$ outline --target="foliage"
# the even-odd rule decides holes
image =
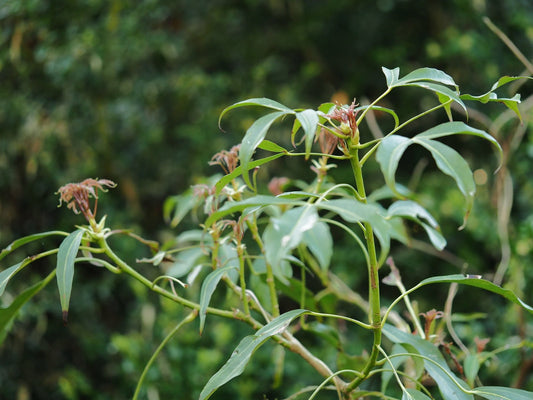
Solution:
[[[422,314],[410,297],[425,285],[451,283],[449,299],[458,285],[472,286],[501,296],[529,312],[533,311],[513,290],[503,288],[477,275],[461,274],[439,276],[424,270],[427,277],[407,291],[400,274],[410,275],[412,264],[397,268],[390,253],[393,241],[410,246],[417,229],[423,231],[437,252],[447,245],[438,222],[424,206],[421,196],[396,180],[401,158],[411,144],[419,145],[431,154],[439,171],[453,179],[463,198],[463,229],[468,222],[476,189],[474,175],[464,157],[441,139],[460,135],[483,139],[494,147],[501,167],[503,150],[498,141],[486,132],[453,119],[452,103],[467,111],[466,101],[502,103],[520,118],[519,97],[500,97],[495,93],[501,86],[515,82],[519,77],[501,77],[486,94],[476,96],[462,93],[450,75],[433,68],[420,68],[400,78],[400,70],[383,68],[387,89],[368,105],[323,103],[316,109],[292,109],[268,98],[255,98],[239,102],[221,111],[220,120],[233,109],[259,106],[269,112],[253,121],[239,145],[217,153],[210,163],[220,165],[226,174],[173,199],[164,207],[176,226],[188,210],[206,215],[200,229],[188,230],[163,245],[147,240],[127,230],[107,228],[106,217],[96,220],[99,191],[116,185],[108,179],[91,179],[62,186],[57,193],[73,212],[82,214],[88,222],[71,233],[52,231],[19,239],[2,251],[3,258],[22,246],[50,235],[66,236],[58,248],[34,255],[0,273],[1,288],[33,261],[57,253],[56,274],[65,324],[68,316],[75,263],[88,263],[116,274],[123,274],[165,299],[192,310],[165,338],[143,370],[133,397],[137,398],[152,363],[174,335],[199,315],[199,334],[208,329],[214,315],[247,324],[254,333],[242,338],[229,359],[206,383],[198,398],[207,399],[243,372],[257,350],[271,340],[297,355],[323,378],[285,394],[293,398],[310,393],[310,399],[327,390],[339,398],[377,397],[391,399],[426,399],[441,395],[445,399],[470,400],[477,396],[491,400],[529,398],[533,393],[520,389],[480,384],[480,366],[495,354],[510,349],[508,345],[485,353],[486,342],[478,341],[476,353],[468,349],[457,339],[451,310],[436,311],[430,298]],[[271,195],[264,194],[258,180],[258,168],[283,157],[300,159],[310,164],[315,177],[310,184],[293,176],[273,178],[268,186]],[[414,116],[403,118],[394,109],[380,105],[391,92],[412,86],[434,93],[437,102]],[[127,236],[150,248],[153,256],[138,261],[153,264],[158,274],[144,274],[117,254],[109,239],[118,236]],[[342,268],[332,262],[338,236],[346,237],[361,256]],[[267,139],[275,122],[285,118],[293,118],[290,140],[295,150],[287,150],[284,143]],[[378,111],[393,120],[382,125],[382,135],[373,137],[362,129],[364,119]],[[340,273],[367,274],[367,300],[344,283]],[[428,115],[441,112],[450,119],[410,136],[399,135],[412,133],[411,127]],[[366,167],[375,157],[385,185],[370,192],[367,184]],[[379,273],[387,264],[391,273],[382,282],[401,291],[386,307]],[[334,182],[330,171],[342,162],[350,166],[353,181]],[[338,321],[346,323],[352,341],[371,341],[353,358],[347,337]],[[226,288],[226,299],[222,305],[213,300],[223,283]],[[532,342],[524,340],[511,347],[516,351],[529,351]],[[2,311],[12,320],[19,307]],[[446,329],[456,342],[457,348],[446,341]],[[401,301],[405,304],[406,318],[396,309]],[[286,298],[298,306],[286,310]],[[24,292],[19,302],[32,298]],[[446,327],[436,320],[445,319]],[[259,156],[263,151],[274,155]]]

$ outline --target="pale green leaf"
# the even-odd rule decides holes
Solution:
[[[439,98],[439,100],[441,103],[444,98],[451,99],[460,105],[467,114],[467,110],[466,106],[458,94],[458,93],[453,91],[447,87],[442,85],[429,82],[415,82],[404,85],[407,86],[415,86],[419,87],[435,92]]]
[[[319,221],[310,229],[304,232],[303,237],[303,241],[317,260],[322,270],[328,270],[330,263],[333,253],[333,241],[329,227],[326,223]]]
[[[463,365],[464,365],[464,372],[468,383],[472,388],[474,385],[475,379],[477,376],[480,366],[479,355],[474,353],[475,354],[468,354],[465,358]]]
[[[426,67],[417,69],[411,72],[402,78],[396,79],[392,86],[394,87],[399,86],[403,86],[415,82],[426,81],[440,83],[445,85],[457,87],[457,85],[454,81],[452,77],[440,70]],[[399,74],[399,69],[397,73]]]
[[[389,88],[394,86],[395,85],[399,78],[399,73],[400,69],[397,67],[393,69],[389,69],[385,67],[382,67],[382,70],[386,78],[387,85]]]
[[[290,311],[279,316],[263,327],[254,334],[243,338],[226,363],[222,366],[220,370],[211,377],[200,394],[199,400],[208,399],[217,389],[232,379],[240,375],[244,370],[254,352],[272,336],[282,333],[289,325],[293,320],[306,312],[306,310],[298,309]]]
[[[387,185],[398,197],[402,197],[396,187],[395,177],[399,162],[408,146],[412,143],[409,138],[397,135],[393,135],[387,137],[381,141],[376,154],[376,159],[379,164]]]
[[[59,248],[57,256],[57,265],[56,269],[57,273],[57,282],[60,296],[60,300],[64,322],[67,319],[72,286],[74,273],[74,264],[84,232],[81,228],[68,235],[62,242]]]
[[[199,311],[200,325],[199,329],[201,335],[202,334],[205,323],[206,314],[209,303],[214,292],[219,282],[223,275],[234,269],[237,269],[237,267],[233,265],[229,265],[217,269],[210,273],[204,280],[202,284],[200,295],[200,309]]]
[[[306,110],[296,113],[296,118],[300,123],[304,131],[305,135],[305,148],[306,158],[308,158],[314,141],[318,123],[319,119],[316,111],[311,109],[306,109]]]
[[[386,324],[383,328],[383,332],[386,337],[394,343],[407,344],[411,345],[419,354],[427,358],[424,361],[424,365],[427,372],[435,381],[444,399],[451,400],[473,400],[474,398],[471,394],[465,393],[468,389],[464,381],[457,377],[450,369],[446,361],[437,347],[430,342],[419,337],[402,331],[390,325]],[[417,354],[413,353],[411,357],[415,358]]]
[[[7,284],[12,277],[20,270],[24,263],[24,261],[22,261],[0,272],[0,295],[1,297],[4,292],[7,285]]]
[[[241,143],[239,151],[239,158],[242,169],[243,177],[248,186],[252,186],[248,173],[249,169],[249,163],[256,149],[265,137],[271,125],[280,117],[288,113],[284,111],[277,111],[261,117],[254,122],[247,131]]]
[[[486,386],[482,387],[479,387],[472,391],[477,395],[484,398],[490,400],[529,400],[533,399],[533,392],[523,390],[514,388],[499,387],[493,386]]]
[[[409,388],[405,390],[407,391],[403,393],[402,400],[431,400],[431,398],[430,398],[422,392],[415,389]]]
[[[18,295],[7,308],[0,308],[0,345],[1,345],[10,329],[14,320],[17,316],[22,306],[50,282],[50,280],[54,277],[55,271],[48,275],[45,279],[28,288]]]

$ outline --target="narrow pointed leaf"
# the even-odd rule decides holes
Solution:
[[[243,338],[226,363],[222,366],[220,370],[211,377],[200,394],[199,400],[206,400],[220,387],[232,379],[242,374],[253,353],[272,336],[279,334],[285,330],[293,320],[306,312],[306,310],[299,309],[290,311],[279,316],[263,327],[254,334]]]
[[[258,148],[269,151],[277,153],[289,153],[286,149],[279,145],[269,140],[264,139],[258,146]]]
[[[420,282],[415,288],[419,288],[428,284],[437,283],[458,283],[476,287],[495,293],[520,306],[533,314],[533,307],[529,306],[516,296],[514,292],[508,289],[505,289],[477,276],[472,278],[470,275],[455,274],[453,275],[440,276],[428,278]]]
[[[408,138],[397,135],[391,135],[382,140],[376,154],[376,159],[379,164],[387,185],[398,197],[402,197],[396,188],[395,175],[400,160],[408,146],[413,143]]]
[[[319,119],[316,111],[314,110],[308,109],[303,111],[296,113],[296,117],[304,131],[305,135],[305,148],[306,158],[308,158],[314,141],[318,123]]]
[[[419,87],[435,92],[439,97],[439,99],[442,103],[443,97],[447,99],[452,99],[462,107],[466,114],[468,114],[466,106],[460,97],[458,93],[453,91],[447,87],[442,85],[429,82],[415,82],[404,85],[407,86],[415,86]]]
[[[47,285],[54,276],[55,272],[52,272],[43,280],[28,288],[18,295],[7,308],[0,308],[0,345],[1,345],[10,329],[22,306],[43,288]]]
[[[28,243],[39,240],[45,237],[55,235],[67,236],[68,234],[64,232],[60,231],[47,231],[49,232],[44,232],[23,237],[18,239],[14,241],[5,248],[0,252],[0,260],[13,251],[22,246]]]
[[[80,229],[73,232],[62,241],[57,256],[57,282],[60,296],[60,300],[64,322],[67,319],[73,279],[74,273],[74,265],[84,231]]]
[[[217,269],[210,273],[204,280],[202,284],[200,296],[200,308],[199,312],[200,324],[200,334],[202,334],[205,323],[206,313],[209,303],[214,292],[219,282],[223,275],[234,269],[238,268],[232,265],[229,265],[224,267]]]
[[[457,377],[450,369],[446,361],[437,347],[430,342],[412,334],[404,332],[386,323],[383,328],[383,332],[386,337],[394,343],[407,344],[411,345],[419,354],[431,360],[424,359],[424,365],[427,372],[435,380],[444,399],[451,400],[472,400],[475,398],[470,394],[464,392],[468,390],[464,381]],[[416,354],[413,353],[412,357],[415,358]]]
[[[523,390],[514,388],[499,387],[491,386],[486,386],[482,387],[479,387],[472,391],[477,395],[484,398],[490,400],[529,400],[533,399],[533,392]]]
[[[253,98],[247,100],[241,101],[234,104],[225,108],[221,113],[219,117],[219,126],[222,119],[225,114],[231,110],[236,108],[250,106],[258,106],[273,109],[278,111],[282,111],[285,113],[290,114],[290,113],[294,114],[293,110],[276,101],[266,98]]]
[[[317,260],[322,270],[328,270],[330,263],[333,253],[333,241],[329,227],[326,223],[319,221],[311,229],[304,232],[303,237],[303,241]]]
[[[224,217],[230,214],[243,211],[247,209],[256,209],[264,206],[273,205],[284,205],[288,204],[301,205],[305,204],[305,203],[292,200],[288,198],[279,197],[263,195],[258,195],[242,201],[234,202],[228,202],[216,212],[209,216],[205,223],[206,226],[211,226],[211,224]]]
[[[252,186],[250,181],[248,172],[250,168],[248,165],[256,149],[265,137],[271,125],[280,117],[288,113],[284,111],[277,111],[261,117],[254,122],[247,131],[241,143],[241,146],[239,152],[239,159],[242,167],[243,177],[248,186]]]
[[[407,391],[403,393],[402,400],[432,400],[428,397],[423,393],[419,391],[414,389],[409,388],[405,390]]]
[[[271,156],[249,162],[247,166],[248,170],[244,170],[242,166],[239,166],[233,171],[231,173],[224,176],[215,184],[216,195],[219,195],[224,187],[232,181],[241,175],[246,173],[250,170],[274,160],[286,154],[281,152]]]
[[[0,296],[2,296],[9,281],[20,269],[24,262],[25,261],[22,261],[8,268],[1,272],[0,273]]]

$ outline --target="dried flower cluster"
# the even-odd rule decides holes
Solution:
[[[354,100],[349,107],[341,106],[336,107],[329,115],[330,119],[340,122],[340,126],[339,127],[342,133],[349,134],[352,140],[357,139],[358,141],[358,127],[357,123],[356,118],[358,111],[356,109],[357,105]]]
[[[240,144],[232,147],[229,151],[223,150],[219,152],[214,155],[208,165],[219,165],[223,169],[226,174],[233,172],[237,167],[239,160],[239,154]]]
[[[112,188],[116,187],[116,183],[107,179],[94,179],[90,178],[78,183],[70,183],[60,187],[57,193],[60,195],[60,202],[59,206],[61,206],[63,202],[67,203],[67,207],[77,214],[82,213],[89,223],[94,223],[97,209],[98,189],[104,192],[107,190],[103,187],[108,187]],[[94,198],[94,208],[91,210],[90,198]]]

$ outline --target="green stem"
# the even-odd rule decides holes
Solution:
[[[159,354],[166,345],[170,340],[178,331],[182,326],[193,321],[196,317],[198,313],[196,310],[194,310],[186,317],[167,335],[154,352],[149,360],[145,366],[143,371],[139,379],[133,396],[133,400],[137,400],[142,384],[144,380],[149,369]]]
[[[377,359],[382,338],[381,313],[380,306],[380,296],[379,275],[378,270],[379,266],[377,258],[373,229],[370,223],[364,222],[364,232],[369,259],[368,267],[369,285],[370,324],[373,330],[373,342],[371,354],[366,364],[362,370],[360,376],[358,376],[347,385],[346,392],[349,392],[358,387],[361,382],[365,380],[369,373],[376,364]],[[358,193],[363,202],[366,203],[366,194],[362,172],[362,166],[360,161],[357,147],[353,146],[348,142],[351,157],[350,159]]]
[[[239,262],[239,275],[241,290],[241,294],[243,305],[244,312],[246,315],[250,315],[250,311],[248,299],[246,293],[245,265],[244,252],[244,245],[240,243],[237,247],[237,251]]]

